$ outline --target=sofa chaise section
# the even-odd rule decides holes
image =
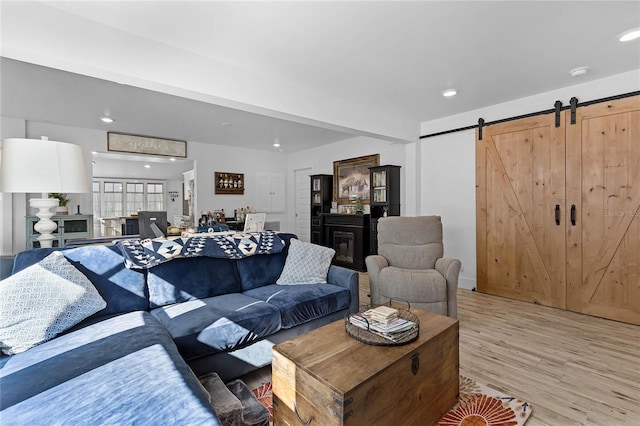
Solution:
[[[180,355],[167,330],[147,312],[137,311],[112,317],[74,330],[20,354],[3,358],[0,362],[0,381],[2,388],[0,395],[0,424],[5,425],[67,424],[81,425],[128,424],[214,425],[220,424],[209,401],[209,397]]]

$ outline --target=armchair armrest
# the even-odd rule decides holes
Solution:
[[[447,258],[440,258],[436,260],[435,269],[446,278],[447,286],[447,301],[448,317],[457,318],[457,297],[458,279],[461,267],[461,261],[457,259]]]
[[[352,312],[357,312],[360,304],[359,299],[359,273],[353,270],[334,265],[331,265],[328,272],[327,281],[328,283],[348,289],[351,295],[349,309]]]
[[[365,258],[365,263],[369,278],[370,286],[370,295],[372,304],[377,304],[381,303],[379,275],[381,270],[389,266],[387,259],[385,257],[378,255],[370,255]]]

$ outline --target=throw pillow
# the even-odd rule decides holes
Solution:
[[[328,271],[335,253],[334,249],[314,244],[308,243],[292,238],[283,270],[276,283],[282,285],[309,284],[326,283]]]
[[[106,303],[89,280],[68,261],[62,253],[55,251],[41,261],[5,279],[0,282],[0,349],[10,356],[27,350],[52,338],[90,316],[106,307]]]

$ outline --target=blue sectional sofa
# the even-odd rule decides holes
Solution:
[[[16,355],[3,355],[0,361],[0,425],[49,424],[96,425],[100,424],[213,425],[220,424],[210,404],[210,397],[196,377],[215,371],[225,382],[270,363],[272,345],[344,317],[346,310],[358,308],[358,272],[331,265],[326,284],[276,285],[284,267],[293,234],[278,234],[285,244],[281,253],[259,254],[240,259],[201,257],[175,259],[147,269],[137,270],[125,267],[122,252],[118,246],[98,245],[59,249],[68,261],[91,281],[106,303],[106,307],[55,338]],[[56,249],[36,249],[19,253],[15,258],[13,274],[39,262]]]

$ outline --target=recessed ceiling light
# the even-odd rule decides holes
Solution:
[[[101,117],[99,119],[105,123],[111,123],[115,121],[113,118],[105,116]]]
[[[144,166],[145,168],[149,168],[152,167],[148,164],[145,164]]]
[[[575,77],[587,74],[587,73],[589,69],[587,66],[585,66],[581,67],[575,68],[569,71],[569,73],[571,77]]]
[[[172,161],[176,161],[176,159],[172,157],[168,160]]]
[[[640,28],[636,28],[626,31],[618,36],[619,40],[619,41],[624,42],[634,40],[638,38],[640,38]]]
[[[455,89],[448,89],[444,91],[443,90],[442,95],[445,97],[451,97],[456,95],[457,94],[457,90]]]
[[[280,147],[280,144],[278,139],[275,139],[274,144],[273,142],[273,146],[277,148],[278,147]]]

